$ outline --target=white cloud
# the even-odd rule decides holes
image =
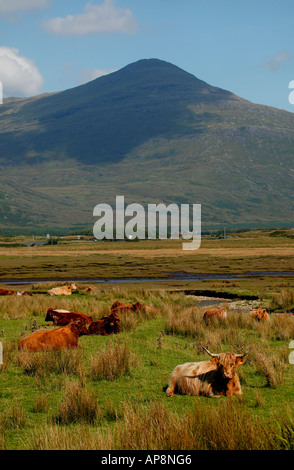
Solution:
[[[293,57],[291,53],[289,51],[285,50],[279,53],[271,58],[268,62],[264,64],[264,68],[270,70],[274,71],[277,70],[283,66],[285,62],[289,60]]]
[[[124,33],[128,34],[135,33],[137,29],[137,21],[133,16],[131,10],[116,7],[113,0],[106,0],[100,5],[95,5],[88,3],[85,5],[83,13],[76,15],[69,15],[64,18],[59,17],[50,19],[44,23],[44,27],[51,33],[58,35],[74,35],[78,36],[99,33]]]
[[[0,14],[9,14],[13,13],[29,11],[38,10],[42,9],[48,6],[49,2],[49,0],[0,0]]]
[[[0,47],[0,80],[3,85],[3,93],[5,97],[11,96],[22,97],[35,95],[41,92],[44,83],[44,79],[33,61],[25,57],[20,55],[18,49],[2,46],[4,47]]]
[[[117,69],[104,70],[94,68],[96,69],[87,69],[80,72],[79,76],[79,80],[81,84],[83,84],[91,81],[102,76],[107,75],[116,71]]]

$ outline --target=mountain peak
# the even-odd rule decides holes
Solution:
[[[141,59],[126,66],[111,74],[99,78],[94,81],[97,86],[104,82],[108,81],[112,86],[117,82],[121,88],[125,85],[128,88],[133,87],[133,89],[146,90],[153,88],[155,93],[157,91],[164,94],[165,100],[169,94],[169,99],[176,99],[197,101],[202,100],[207,101],[223,99],[240,99],[228,91],[210,85],[188,72],[173,64],[163,60],[155,58],[149,59]],[[173,96],[171,95],[171,89]]]
[[[2,155],[12,154],[15,163],[28,158],[33,154],[40,160],[46,154],[56,158],[60,153],[86,163],[92,163],[121,160],[134,148],[150,139],[160,137],[170,138],[179,134],[189,134],[194,132],[194,127],[189,124],[192,112],[189,106],[201,103],[210,103],[222,100],[234,100],[238,98],[230,92],[212,86],[170,63],[153,58],[140,60],[128,65],[117,71],[101,77],[83,85],[61,92],[25,102],[19,107],[18,118],[20,133],[12,134],[1,131],[1,119],[0,124],[1,141],[0,150]],[[8,119],[11,114],[8,109]]]
[[[69,90],[32,99],[6,101],[0,108],[0,153],[1,167],[0,218],[13,224],[27,223],[43,225],[50,220],[55,220],[55,224],[74,223],[83,219],[92,222],[90,206],[100,201],[111,204],[118,191],[133,202],[146,203],[155,202],[198,203],[203,205],[203,221],[213,224],[259,222],[288,222],[291,218],[291,195],[293,191],[292,163],[294,114],[251,103],[227,91],[212,86],[174,65],[158,59],[142,59],[110,74]],[[21,202],[19,211],[15,212],[15,200],[18,195]]]

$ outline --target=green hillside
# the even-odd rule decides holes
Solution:
[[[0,108],[0,160],[1,164],[0,215],[0,227],[93,226],[93,207],[99,203],[115,204],[115,195],[124,195],[127,203],[177,203],[202,204],[202,221],[204,226],[222,226],[226,224],[237,226],[290,226],[293,220],[294,126],[294,114],[273,108],[252,103],[236,96],[228,91],[213,87],[171,64],[155,59],[139,61],[111,74],[70,90],[31,98],[6,100]]]

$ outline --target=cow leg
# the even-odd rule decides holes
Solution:
[[[175,396],[174,395],[174,394],[176,386],[177,379],[178,373],[178,367],[176,367],[172,373],[170,377],[168,387],[166,391],[166,395],[169,397]]]
[[[234,395],[242,395],[241,385],[240,384],[239,377],[236,375],[228,382],[227,387],[226,396],[229,397],[233,396]]]

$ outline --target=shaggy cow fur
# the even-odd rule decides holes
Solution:
[[[249,315],[250,318],[253,318],[257,320],[258,321],[269,321],[270,318],[268,313],[265,309],[261,308],[259,308],[255,311],[251,311]]]
[[[8,289],[0,288],[0,295],[14,295],[15,293],[15,291]]]
[[[227,311],[224,307],[223,309],[214,309],[208,310],[204,313],[203,318],[203,319],[207,325],[211,320],[211,319],[224,320],[227,318]]]
[[[242,355],[236,355],[232,353],[222,353],[213,357],[210,361],[192,362],[183,364],[176,366],[171,375],[166,393],[169,397],[173,396],[175,392],[182,394],[195,396],[218,397],[225,394],[228,398],[233,395],[242,395],[240,382],[236,370],[240,365],[244,363],[244,358],[246,354]]]
[[[140,310],[147,312],[156,312],[154,308],[144,305],[139,302],[138,302],[131,304],[125,304],[119,301],[115,301],[111,307],[111,312],[115,313],[118,315],[124,313],[132,312],[136,312]]]
[[[90,324],[91,323],[93,319],[89,316],[85,314],[77,312],[72,312],[65,310],[49,308],[47,310],[46,318],[45,316],[45,321],[53,321],[54,324],[58,326],[64,326],[74,321],[81,320],[83,320],[86,324]]]
[[[32,352],[78,348],[80,348],[78,341],[79,336],[85,335],[88,333],[84,321],[78,321],[69,324],[69,325],[51,330],[45,329],[35,331],[21,340],[18,345],[18,350],[26,350]]]
[[[70,286],[64,286],[53,288],[48,291],[48,293],[50,296],[61,295],[71,295],[73,290],[74,291],[78,289],[77,288],[75,284],[71,284]]]
[[[116,314],[112,312],[107,316],[105,316],[101,319],[97,321],[93,321],[90,325],[88,329],[88,334],[93,335],[102,335],[119,334],[120,330],[119,326],[120,320]]]

